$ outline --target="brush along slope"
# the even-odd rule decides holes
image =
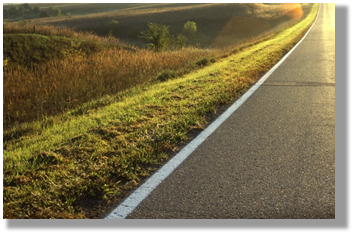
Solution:
[[[4,129],[8,129],[37,120],[64,113],[85,103],[107,95],[111,95],[140,84],[150,81],[166,70],[171,70],[176,73],[193,69],[193,62],[201,58],[213,56],[214,51],[190,48],[179,51],[167,51],[163,53],[157,53],[144,49],[137,49],[126,45],[113,37],[99,37],[93,34],[79,32],[66,28],[58,28],[51,26],[36,26],[29,24],[21,24],[9,23],[4,25],[4,58],[6,62],[3,81],[4,93]],[[36,34],[28,33],[32,31],[35,26]]]

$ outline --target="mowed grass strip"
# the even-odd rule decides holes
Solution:
[[[137,87],[119,101],[79,116],[73,116],[60,122],[56,122],[34,135],[27,135],[4,146],[3,164],[4,188],[4,218],[102,218],[113,204],[124,196],[124,192],[136,186],[167,160],[169,151],[176,151],[181,142],[188,140],[188,133],[194,129],[203,129],[207,124],[206,114],[216,112],[220,104],[229,102],[242,94],[263,74],[267,71],[288,51],[299,41],[314,20],[318,10],[318,4],[315,4],[310,14],[302,21],[294,26],[274,35],[271,39],[256,44],[193,73],[161,83],[144,85]]]

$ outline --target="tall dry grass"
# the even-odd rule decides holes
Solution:
[[[17,34],[22,33],[20,34],[29,33],[38,34],[48,36],[57,36],[75,39],[83,40],[89,42],[95,43],[99,42],[103,44],[112,45],[123,47],[128,47],[127,43],[124,43],[117,38],[113,37],[101,37],[91,32],[85,31],[79,31],[68,27],[62,26],[44,25],[40,25],[24,21],[22,22],[13,23],[3,22],[3,34]]]
[[[71,38],[90,39],[95,39],[97,40],[102,39],[97,36],[91,33],[85,32],[80,32],[76,31],[73,29],[65,27],[55,27],[50,25],[46,25],[36,26],[34,24],[28,23],[24,22],[18,23],[10,23],[4,22],[3,25],[3,33],[5,34],[26,33],[33,33],[50,36],[62,36]]]
[[[113,94],[126,89],[151,80],[158,74],[166,70],[176,70],[186,69],[195,61],[200,58],[212,56],[214,52],[207,50],[203,50],[190,48],[182,51],[170,51],[159,53],[143,49],[136,51],[120,49],[121,48],[108,48],[90,55],[81,55],[71,56],[64,59],[54,59],[44,64],[34,65],[29,68],[22,67],[15,64],[8,64],[4,73],[3,85],[4,109],[4,128],[10,127],[16,123],[27,122],[33,120],[38,120],[44,117],[64,112],[83,103],[108,94]]]

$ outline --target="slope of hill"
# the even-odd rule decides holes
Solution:
[[[101,35],[107,35],[112,30],[113,35],[129,43],[140,46],[146,44],[143,40],[138,38],[141,32],[147,29],[147,23],[150,22],[168,25],[172,34],[179,34],[187,21],[192,21],[196,22],[198,28],[196,38],[192,43],[205,47],[212,45],[225,27],[230,26],[230,22],[234,25],[232,39],[224,40],[227,44],[223,44],[219,42],[213,45],[228,46],[231,44],[263,33],[291,20],[293,13],[299,10],[299,5],[288,5],[285,7],[279,4],[156,4],[154,5],[140,5],[132,8],[128,7],[122,10],[85,15],[66,17],[47,18],[32,20],[37,24],[48,24],[58,26],[72,27],[80,30],[91,31]],[[310,4],[302,4],[300,9],[304,16],[309,12]],[[113,19],[119,22],[118,26],[114,29],[110,28],[109,24]],[[240,29],[244,32],[239,32],[239,25],[252,30],[246,34],[244,29]],[[261,22],[258,26],[254,24],[254,21]],[[236,33],[238,37],[233,37]]]

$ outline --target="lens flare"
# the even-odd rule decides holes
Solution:
[[[265,31],[270,30],[271,26],[268,20],[258,18],[242,16],[234,16],[225,26],[221,31],[211,46],[213,48],[221,48],[230,46],[240,41],[259,35]]]
[[[281,6],[283,11],[293,20],[300,20],[303,15],[303,11],[301,5],[298,3],[282,3]]]

